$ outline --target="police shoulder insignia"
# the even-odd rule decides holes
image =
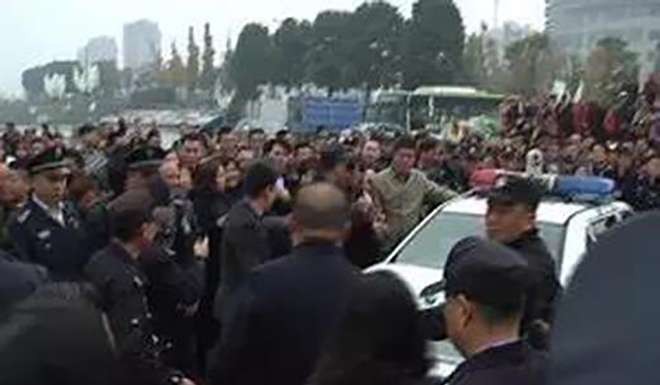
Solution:
[[[22,224],[23,223],[29,218],[31,214],[31,210],[29,209],[24,209],[17,217],[17,221]]]

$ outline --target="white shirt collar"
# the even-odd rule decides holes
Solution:
[[[65,225],[63,210],[63,206],[64,206],[62,202],[59,203],[57,208],[52,208],[47,205],[34,194],[32,196],[32,200],[55,220],[60,224]]]

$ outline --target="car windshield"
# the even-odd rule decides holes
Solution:
[[[483,216],[470,214],[440,212],[419,231],[400,251],[395,258],[396,262],[406,264],[436,269],[441,269],[444,265],[450,251],[456,243],[469,236],[480,236],[485,234],[485,229]],[[537,225],[543,238],[552,254],[556,259],[562,249],[562,244],[565,227],[560,225],[540,222]]]

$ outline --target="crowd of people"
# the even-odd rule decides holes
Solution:
[[[172,148],[163,148],[161,132],[154,126],[133,125],[120,119],[117,124],[83,125],[68,139],[48,127],[21,131],[7,123],[0,142],[0,318],[0,384],[305,384],[430,384],[426,339],[448,337],[468,360],[447,381],[451,384],[482,384],[500,378],[510,384],[539,384],[544,373],[548,335],[561,289],[552,258],[535,230],[534,215],[542,194],[528,181],[515,180],[489,196],[487,221],[488,239],[469,238],[454,246],[440,281],[448,299],[446,305],[420,314],[406,285],[388,273],[360,274],[361,270],[382,260],[434,207],[469,190],[470,175],[478,169],[497,168],[607,177],[616,180],[620,197],[640,211],[660,208],[660,154],[649,137],[650,128],[607,135],[588,129],[538,130],[551,120],[561,120],[561,109],[550,110],[517,100],[506,100],[502,110],[503,132],[497,138],[485,138],[458,125],[441,138],[428,133],[407,134],[319,131],[313,135],[295,135],[285,130],[270,135],[259,129],[238,132],[226,127],[214,132],[184,125]],[[482,370],[506,362],[501,372]]]

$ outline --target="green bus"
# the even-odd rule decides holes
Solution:
[[[470,87],[450,86],[425,86],[417,89],[410,95],[408,103],[408,129],[412,131],[423,130],[440,131],[455,120],[465,120],[479,116],[498,116],[499,106],[504,99],[504,95],[493,94]]]

